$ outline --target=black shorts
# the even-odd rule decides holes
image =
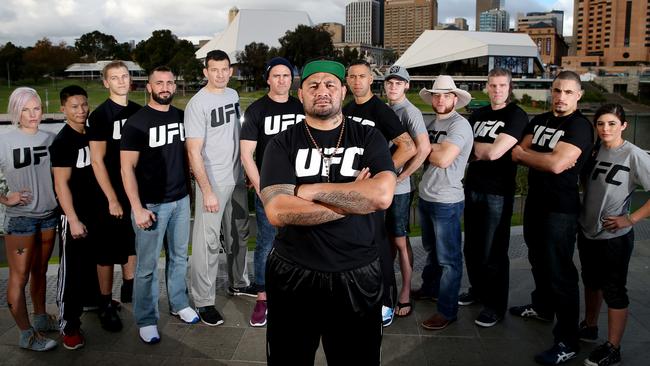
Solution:
[[[95,255],[96,263],[101,265],[124,264],[128,261],[128,256],[135,255],[135,236],[130,218],[130,212],[125,214],[121,219],[115,218],[106,212],[95,216],[90,223],[86,224],[90,235],[91,232],[92,239]]]
[[[582,277],[585,288],[592,290],[602,290],[604,299],[610,309],[625,309],[629,304],[626,285],[629,263],[634,244],[634,234],[633,230],[626,234],[615,238],[600,240],[587,239],[579,229],[577,241],[582,270]]]

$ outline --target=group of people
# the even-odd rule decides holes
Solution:
[[[270,365],[311,364],[321,341],[329,364],[380,364],[382,326],[389,326],[395,317],[410,316],[415,300],[434,299],[438,310],[421,324],[431,331],[445,328],[457,319],[459,305],[483,304],[475,323],[483,328],[495,326],[508,311],[509,273],[508,249],[518,163],[529,168],[529,189],[524,216],[524,233],[535,283],[531,304],[509,308],[511,315],[548,321],[556,320],[553,346],[534,357],[541,364],[559,364],[575,357],[581,340],[598,341],[597,319],[603,298],[609,307],[608,341],[591,352],[586,365],[608,365],[619,359],[628,303],[625,286],[633,241],[633,224],[650,215],[650,202],[629,214],[631,193],[640,185],[650,190],[650,156],[621,137],[628,123],[620,105],[604,105],[593,118],[598,137],[594,146],[594,126],[576,109],[583,90],[577,74],[561,71],[551,85],[552,110],[530,119],[512,100],[512,74],[498,67],[488,73],[487,92],[491,103],[465,118],[456,111],[469,103],[472,95],[456,86],[452,76],[438,75],[431,89],[422,89],[418,95],[434,109],[434,119],[428,122],[406,96],[411,81],[407,69],[393,64],[383,78],[388,105],[372,93],[373,73],[367,61],[357,61],[347,67],[331,60],[314,60],[302,67],[296,99],[290,95],[295,69],[287,59],[276,57],[267,62],[264,75],[270,90],[241,113],[238,93],[227,86],[233,71],[227,53],[216,49],[206,54],[204,73],[208,83],[190,100],[184,112],[171,105],[176,87],[171,69],[161,65],[150,72],[146,88],[151,97],[144,108],[128,100],[130,81],[127,67],[119,60],[105,65],[102,79],[111,96],[88,116],[87,93],[79,86],[61,89],[61,105],[67,123],[57,136],[38,129],[42,114],[39,97],[33,89],[19,87],[10,97],[9,112],[17,129],[0,136],[0,166],[10,189],[0,200],[7,207],[6,246],[10,269],[9,306],[20,330],[20,347],[37,350],[49,350],[57,344],[40,333],[61,329],[64,347],[74,349],[84,345],[79,319],[86,300],[88,262],[95,267],[101,327],[112,332],[121,330],[120,303],[111,299],[114,264],[123,264],[122,302],[129,301],[132,287],[134,316],[143,343],[159,343],[158,258],[164,245],[169,312],[189,324],[220,325],[225,321],[215,305],[219,252],[226,253],[229,294],[257,297],[250,319],[250,326],[267,326],[267,360]],[[423,166],[417,201],[426,256],[421,288],[411,290],[413,256],[408,237],[414,187],[410,175]],[[57,225],[62,240],[58,288],[59,321],[45,312],[45,274]],[[254,189],[257,230],[253,282],[249,281],[246,263],[248,212],[247,185]],[[572,258],[577,234],[585,290],[586,318],[579,322],[578,274]],[[190,234],[190,176],[196,181],[194,223]],[[30,324],[24,293],[30,275],[34,315]],[[464,255],[471,288],[460,294]],[[402,286],[397,286],[392,264],[399,257]],[[190,235],[192,245],[189,286],[186,280]],[[354,99],[342,106],[349,87]],[[581,203],[579,193],[580,176],[585,190]],[[464,214],[464,249],[460,222]]]

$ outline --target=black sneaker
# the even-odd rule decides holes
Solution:
[[[475,324],[486,328],[491,327],[497,324],[503,317],[499,315],[493,310],[488,308],[484,308],[479,314],[476,320],[475,319]]]
[[[567,346],[563,342],[559,342],[551,347],[551,348],[538,354],[534,358],[535,362],[546,365],[556,365],[567,362],[572,359],[576,357],[577,349]]]
[[[532,304],[527,305],[511,307],[509,310],[510,314],[524,318],[531,318],[540,320],[546,322],[553,322],[553,316],[539,312],[535,310]]]
[[[242,296],[257,297],[257,287],[254,283],[250,285],[245,287],[239,287],[229,286],[227,291],[230,296]]]
[[[458,305],[465,306],[471,305],[478,301],[471,291],[467,291],[459,295],[458,300]]]
[[[197,308],[198,315],[203,323],[210,326],[216,326],[220,325],[224,323],[223,317],[221,315],[214,306],[206,306]]]
[[[123,328],[122,323],[120,318],[117,312],[119,310],[111,300],[108,306],[100,310],[98,314],[102,328],[108,331],[113,332],[118,332]]]
[[[585,321],[582,321],[579,326],[579,340],[590,343],[596,343],[598,340],[598,326],[588,326]]]
[[[585,359],[584,364],[588,366],[607,366],[616,365],[621,362],[620,348],[615,348],[610,342],[606,342],[599,346],[592,351],[587,359]]]

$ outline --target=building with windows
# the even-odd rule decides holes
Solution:
[[[549,12],[534,12],[526,13],[526,16],[521,15],[517,17],[516,27],[515,28],[517,32],[525,32],[530,25],[535,24],[541,22],[554,25],[556,29],[556,33],[560,36],[563,36],[563,25],[564,11],[560,10],[553,10]]]
[[[476,5],[475,29],[477,31],[482,30],[480,24],[480,17],[483,12],[493,9],[503,9],[504,7],[505,0],[476,0]]]
[[[485,32],[509,32],[509,16],[508,12],[502,9],[491,9],[480,14],[480,31]]]
[[[590,71],[600,73],[640,73],[650,62],[650,0],[574,0],[573,44],[575,55],[564,57],[562,61],[563,68],[582,72]]]
[[[536,45],[539,51],[540,57],[547,71],[551,71],[556,69],[562,64],[562,57],[567,55],[568,47],[562,36],[558,32],[554,19],[547,19],[547,22],[539,22],[526,25],[521,32],[528,34]]]
[[[339,23],[333,22],[327,22],[319,24],[322,28],[330,33],[331,37],[332,43],[340,43],[344,42],[344,35],[345,29],[344,25]]]
[[[417,39],[424,30],[432,30],[437,23],[438,5],[437,0],[386,0],[384,6],[384,47],[393,49],[401,54]]]
[[[346,5],[345,43],[358,43],[372,45],[382,45],[381,34],[382,23],[380,3],[376,0],[357,0]]]

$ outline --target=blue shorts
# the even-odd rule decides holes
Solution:
[[[33,235],[39,232],[55,229],[58,223],[58,215],[55,213],[52,214],[43,218],[35,218],[22,216],[14,217],[5,216],[4,227],[5,234],[10,235]]]
[[[391,206],[387,209],[385,221],[386,228],[389,235],[395,237],[405,237],[409,231],[411,197],[411,193],[407,193],[405,194],[398,194],[394,196]]]

